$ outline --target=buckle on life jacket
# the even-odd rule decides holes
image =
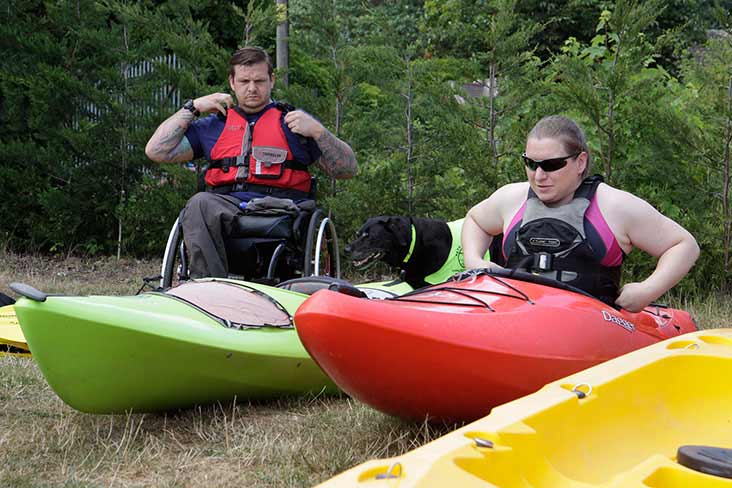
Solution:
[[[533,254],[533,261],[532,270],[537,271],[549,271],[554,269],[554,255],[544,252]]]
[[[211,161],[208,165],[208,169],[212,169],[216,168],[221,169],[224,173],[228,173],[231,166],[235,165],[236,161],[236,158],[231,157],[227,157],[216,160]]]

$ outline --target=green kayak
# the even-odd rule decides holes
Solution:
[[[10,286],[22,296],[15,305],[16,314],[34,359],[53,390],[68,404],[77,410],[93,413],[109,413],[162,411],[237,399],[241,401],[303,394],[336,393],[338,389],[309,356],[298,339],[292,320],[295,310],[307,298],[305,294],[258,284],[222,279],[208,279],[189,282],[163,292],[149,292],[134,296],[50,296],[21,283]]]

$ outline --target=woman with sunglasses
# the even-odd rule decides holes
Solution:
[[[693,236],[676,222],[664,216],[642,199],[603,183],[600,176],[589,177],[590,157],[583,132],[573,120],[560,116],[548,116],[539,121],[527,136],[525,152],[522,156],[528,181],[503,186],[468,212],[462,228],[462,243],[466,268],[501,268],[497,264],[484,261],[483,256],[494,238],[502,238],[502,256],[508,268],[525,270],[550,277],[584,290],[605,301],[633,312],[639,311],[670,289],[686,275],[699,255],[699,248]],[[620,287],[620,270],[624,258],[635,247],[659,259],[654,272],[643,281],[630,283]]]

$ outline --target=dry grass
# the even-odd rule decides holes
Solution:
[[[382,414],[348,398],[303,398],[256,404],[233,404],[213,406],[163,415],[94,415],[79,413],[64,404],[52,391],[31,359],[7,356],[0,359],[0,487],[182,487],[205,486],[288,487],[311,486],[367,459],[394,456],[417,447],[455,427],[408,424]],[[0,291],[11,294],[7,284],[16,280],[48,292],[75,294],[134,294],[142,285],[142,277],[158,274],[158,261],[71,258],[59,259],[4,254],[0,280]],[[703,328],[732,327],[732,303],[725,297],[711,297],[705,300],[672,301],[672,306],[689,309]]]
[[[0,357],[0,397],[4,403],[0,424],[0,485],[12,486],[310,486],[370,457],[395,455],[422,444],[446,430],[405,424],[345,398],[288,400],[258,405],[219,405],[162,415],[93,415],[78,413],[63,404],[48,387],[32,361],[22,358]]]
[[[205,486],[288,487],[311,486],[369,458],[397,455],[414,448],[450,430],[452,426],[433,426],[408,424],[382,414],[348,398],[303,398],[256,404],[231,404],[205,407],[164,415],[92,415],[77,412],[64,404],[49,387],[32,359],[6,356],[0,358],[0,486],[17,487],[184,487]],[[142,277],[159,274],[159,261],[66,258],[60,259],[4,254],[0,280],[0,291],[13,295],[7,285],[16,280],[50,293],[127,295],[136,293],[142,284]]]

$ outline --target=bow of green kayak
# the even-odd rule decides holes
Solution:
[[[73,297],[67,296],[47,296],[43,302],[21,297],[16,304],[16,312],[33,356],[51,387],[70,406],[85,412],[106,413],[160,411],[235,399],[245,400],[311,393],[336,392],[336,388],[305,351],[292,325],[247,324],[247,320],[267,306],[261,302],[238,322],[225,317],[227,310],[236,313],[230,297],[219,297],[221,290],[214,290],[214,305],[224,314],[213,314],[198,304],[170,294],[156,293],[120,297],[104,296]],[[290,318],[306,295],[261,285],[239,283],[229,280],[204,280],[184,285],[198,287],[190,296],[199,296],[204,287],[227,286],[235,300],[255,294],[268,300],[272,307]]]

